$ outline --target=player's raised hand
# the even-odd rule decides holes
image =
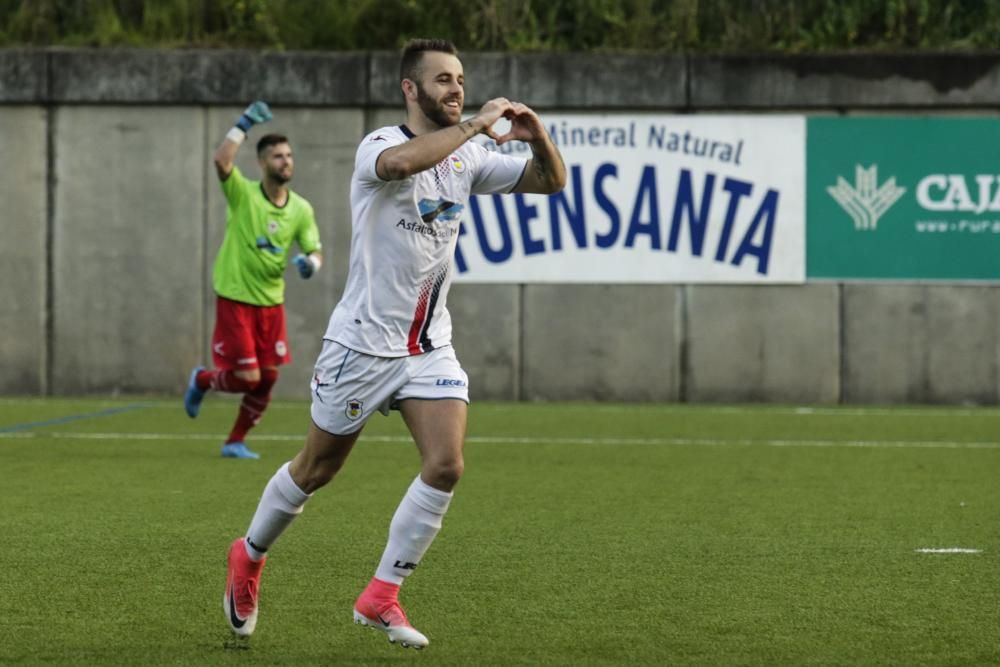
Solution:
[[[540,119],[535,112],[523,103],[512,102],[510,108],[504,112],[503,117],[508,119],[511,123],[511,129],[505,134],[498,137],[493,137],[498,145],[514,140],[529,142],[544,138],[546,135],[546,131]]]
[[[267,122],[271,120],[273,116],[266,102],[258,100],[250,104],[244,111],[236,123],[236,126],[243,130],[246,134],[253,125]]]
[[[489,101],[482,106],[476,118],[482,121],[485,125],[480,132],[497,142],[498,136],[493,129],[493,125],[502,117],[504,117],[512,110],[512,105],[510,101],[505,98],[496,98]]]

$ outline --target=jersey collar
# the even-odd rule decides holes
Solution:
[[[263,186],[263,182],[260,182],[259,185],[262,196],[273,206],[279,209],[283,209],[287,207],[290,201],[291,197],[291,192],[289,189],[285,204],[280,206],[271,200]]]

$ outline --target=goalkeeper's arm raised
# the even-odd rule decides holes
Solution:
[[[226,135],[213,154],[213,160],[220,180],[226,180],[232,171],[236,153],[253,125],[263,123],[271,120],[272,114],[267,104],[262,101],[256,101],[249,105]]]

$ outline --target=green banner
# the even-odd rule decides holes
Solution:
[[[1000,280],[1000,120],[981,118],[908,117],[809,118],[807,128],[807,277],[813,279]]]

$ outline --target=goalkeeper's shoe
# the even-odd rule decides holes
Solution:
[[[257,620],[260,579],[261,573],[266,561],[266,557],[256,562],[251,560],[244,545],[245,538],[238,538],[231,543],[228,555],[228,575],[223,602],[225,614],[231,630],[238,635],[249,636],[254,631]]]
[[[369,584],[356,601],[353,613],[355,623],[377,629],[386,633],[391,643],[398,643],[405,648],[422,649],[430,643],[427,637],[413,627],[409,622],[397,598],[399,587],[373,578]]]
[[[206,391],[198,388],[197,383],[197,375],[205,369],[199,365],[192,370],[184,398],[184,404],[185,410],[189,417],[194,418],[198,416],[201,403],[205,395]]]
[[[259,459],[261,455],[249,449],[243,442],[225,443],[221,450],[221,456],[227,458],[252,459]]]

